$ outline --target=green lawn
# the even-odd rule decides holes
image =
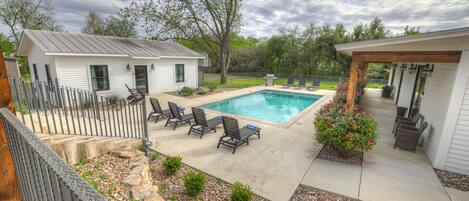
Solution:
[[[263,85],[265,80],[261,77],[238,76],[230,75],[228,77],[228,83],[223,85],[219,84],[220,74],[212,74],[204,73],[204,86],[215,85],[219,88],[245,88],[254,86]],[[320,88],[321,89],[335,90],[338,82],[330,81],[321,81]],[[274,83],[277,85],[281,85],[287,82],[287,78],[276,79]],[[384,85],[376,83],[370,83],[366,85],[369,88],[380,88]],[[307,81],[307,85],[311,85],[311,80]]]

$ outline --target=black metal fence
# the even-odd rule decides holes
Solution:
[[[126,98],[117,96],[105,96],[97,93],[65,86],[60,86],[57,80],[53,82],[36,81],[32,82],[14,78],[9,80],[16,109],[20,114],[21,121],[37,133],[62,134],[93,136],[118,137],[148,139],[145,100],[134,103],[129,102]]]
[[[8,139],[8,145],[12,155],[16,177],[23,200],[101,200],[107,200],[94,189],[76,172],[69,166],[53,151],[46,145],[28,128],[19,120],[6,108],[0,108],[0,119],[2,120],[6,135]]]

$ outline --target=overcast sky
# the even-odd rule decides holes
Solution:
[[[381,18],[389,30],[396,34],[400,33],[405,25],[422,27],[422,29],[432,31],[469,26],[469,0],[363,0],[248,0],[243,0],[241,11],[243,18],[243,26],[241,30],[242,35],[258,37],[269,36],[276,33],[280,26],[293,26],[297,25],[300,29],[312,22],[319,24],[344,24],[349,30],[357,23],[368,23],[375,16]],[[89,11],[94,11],[104,17],[117,13],[121,7],[126,6],[126,1],[120,0],[51,0],[57,12],[56,18],[64,27],[66,31],[79,32],[84,25],[86,16]],[[5,26],[0,26],[0,31],[4,32],[8,31]]]

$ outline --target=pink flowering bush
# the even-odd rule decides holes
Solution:
[[[333,101],[328,103],[321,108],[314,122],[316,131],[316,137],[319,142],[336,150],[341,156],[345,158],[349,157],[351,151],[358,149],[365,151],[370,150],[376,143],[378,138],[376,132],[377,123],[369,114],[361,111],[359,105],[352,111],[346,112],[345,107],[345,101],[336,95]]]

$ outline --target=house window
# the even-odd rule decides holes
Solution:
[[[36,64],[32,64],[33,66],[34,77],[36,81],[39,81],[39,78],[36,66]]]
[[[46,75],[48,83],[51,83],[52,79],[51,78],[50,69],[48,64],[45,64],[45,67]]]
[[[109,83],[108,70],[108,66],[106,65],[91,65],[90,68],[91,74],[91,78],[93,89],[97,91],[108,90],[109,90]]]
[[[184,68],[184,64],[176,64],[175,67],[176,83],[181,83],[185,81]]]

